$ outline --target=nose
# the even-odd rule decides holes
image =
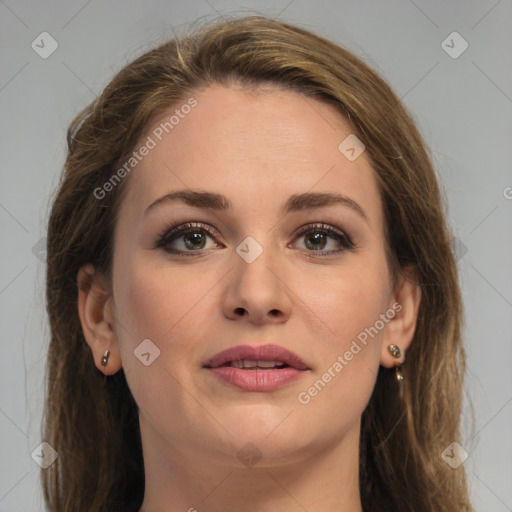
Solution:
[[[289,318],[291,310],[291,303],[290,296],[291,290],[290,283],[288,283],[284,265],[280,264],[278,255],[272,253],[271,249],[264,249],[255,259],[243,257],[243,252],[233,254],[234,262],[233,271],[228,274],[229,283],[225,293],[224,304],[224,312],[227,317],[234,320],[239,320],[258,325],[266,323],[278,324],[283,323]]]

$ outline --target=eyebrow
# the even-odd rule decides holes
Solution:
[[[355,212],[369,224],[368,218],[362,207],[352,199],[346,196],[336,193],[314,192],[306,192],[306,193],[291,195],[281,208],[281,214],[284,215],[288,213],[311,209],[324,207],[338,204],[349,208]],[[219,211],[232,210],[232,203],[228,198],[221,194],[211,192],[188,189],[190,190],[179,190],[171,192],[159,198],[150,204],[144,211],[144,215],[158,206],[166,203],[178,201],[182,202],[190,206],[200,208],[209,208]]]

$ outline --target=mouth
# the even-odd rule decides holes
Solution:
[[[260,392],[272,391],[295,381],[305,375],[309,369],[305,363],[294,353],[276,345],[267,345],[259,346],[243,345],[225,350],[206,361],[203,367],[209,370],[211,374],[225,384],[245,391]]]
[[[256,346],[248,345],[242,345],[230,348],[215,355],[204,363],[204,368],[216,368],[226,366],[250,371],[259,370],[280,370],[288,368],[293,368],[299,370],[307,370],[309,369],[299,356],[288,350],[277,345],[269,345]]]
[[[220,366],[228,366],[241,369],[248,370],[254,370],[258,369],[265,370],[272,370],[286,368],[286,367],[291,367],[282,361],[268,361],[246,360],[238,360],[234,361],[229,361]]]

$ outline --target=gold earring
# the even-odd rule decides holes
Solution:
[[[388,346],[388,350],[392,356],[396,358],[400,358],[401,356],[401,352],[400,348],[396,345],[392,344]]]
[[[102,357],[101,364],[102,366],[106,366],[107,364],[110,353],[110,351],[108,350],[106,350]]]

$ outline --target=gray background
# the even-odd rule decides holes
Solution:
[[[512,179],[510,146],[512,142],[512,2],[508,0],[463,1],[453,2],[409,0],[370,2],[282,0],[237,2],[225,0],[166,1],[28,1],[0,0],[0,39],[1,164],[0,215],[2,246],[0,293],[2,335],[0,365],[0,511],[43,511],[39,485],[39,467],[30,455],[40,443],[43,369],[48,336],[44,307],[44,251],[40,251],[51,197],[65,157],[65,130],[75,113],[95,98],[117,70],[144,51],[199,18],[214,19],[220,15],[260,13],[304,26],[348,47],[384,75],[414,115],[430,148],[448,204],[448,218],[456,239],[466,315],[465,337],[468,354],[468,393],[474,402],[476,425],[470,430],[468,406],[465,417],[466,430],[460,444],[470,453],[464,464],[468,471],[474,502],[479,512],[512,511],[512,403],[512,339]],[[45,30],[59,43],[55,53],[43,60],[30,45]],[[454,59],[443,48],[441,43],[455,30],[470,44],[466,51]],[[461,39],[447,40],[454,53],[463,48]]]

